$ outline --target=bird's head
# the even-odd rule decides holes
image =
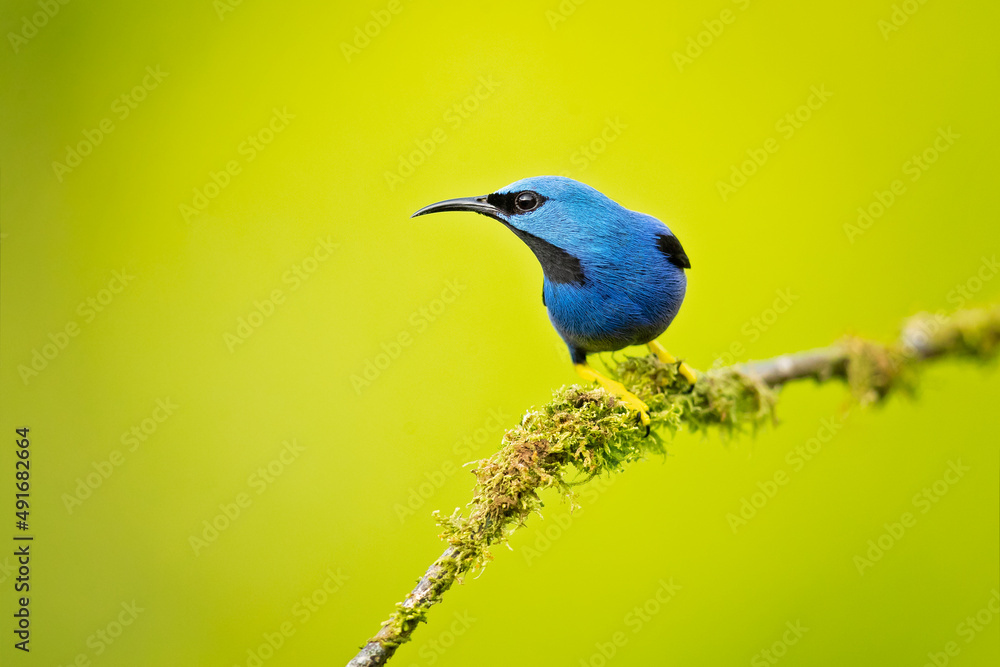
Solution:
[[[662,237],[674,243],[659,248],[678,269],[689,268],[688,260],[679,244],[664,224],[653,217],[626,209],[593,188],[570,178],[558,176],[540,176],[519,180],[491,194],[480,196],[445,200],[425,207],[414,213],[413,217],[444,211],[471,211],[490,217],[503,223],[528,245],[540,262],[546,276],[553,282],[585,283],[585,268],[600,267],[623,261],[634,262],[636,252],[642,254],[642,248],[656,248]]]
[[[580,225],[571,225],[577,218],[593,220],[596,214],[604,210],[614,209],[625,210],[596,190],[584,184],[569,178],[558,176],[539,176],[519,180],[488,195],[451,199],[435,203],[418,210],[412,217],[444,211],[472,211],[493,218],[514,229],[544,238],[568,234],[580,234]]]
[[[472,211],[498,220],[512,230],[538,254],[540,249],[550,246],[578,257],[597,247],[621,242],[621,233],[626,229],[629,216],[639,215],[622,207],[592,187],[569,178],[558,176],[539,176],[519,180],[488,195],[445,200],[419,209],[412,217],[444,211]]]

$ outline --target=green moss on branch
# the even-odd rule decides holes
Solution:
[[[614,473],[649,455],[664,455],[663,442],[654,431],[702,431],[714,427],[727,434],[754,431],[775,421],[776,388],[792,380],[811,378],[822,382],[836,377],[846,381],[853,395],[864,404],[880,401],[895,390],[912,390],[920,363],[944,355],[990,361],[1000,352],[1000,306],[984,309],[958,312],[949,317],[923,314],[906,321],[900,340],[887,346],[853,336],[827,348],[705,372],[692,388],[679,374],[675,365],[665,365],[653,357],[627,358],[617,366],[616,377],[649,405],[654,434],[646,438],[646,431],[616,398],[597,388],[570,386],[558,390],[549,404],[525,414],[520,424],[505,432],[500,450],[477,464],[475,493],[465,512],[458,508],[448,517],[434,512],[448,547],[396,611],[349,665],[382,665],[426,618],[427,612],[457,579],[489,563],[491,547],[503,542],[542,506],[540,492],[552,488],[572,502],[574,485],[601,475]]]

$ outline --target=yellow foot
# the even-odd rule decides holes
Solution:
[[[604,376],[585,363],[573,364],[578,374],[586,381],[596,381],[607,391],[615,396],[631,410],[638,412],[640,422],[646,429],[648,435],[650,426],[649,407],[634,394],[628,391],[625,386],[618,382]]]
[[[672,355],[657,341],[653,340],[647,344],[650,350],[665,364],[678,364],[677,359]],[[693,385],[697,380],[697,376],[694,370],[684,362],[681,362],[678,369],[681,375]]]

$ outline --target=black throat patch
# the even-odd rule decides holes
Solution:
[[[543,239],[515,227],[499,216],[491,216],[509,228],[531,249],[541,265],[544,274],[550,282],[586,285],[588,281],[583,271],[579,258]],[[509,217],[526,213],[517,209],[515,202],[519,192],[493,193],[487,196],[487,202]],[[542,205],[547,199],[535,193]]]
[[[690,269],[691,265],[689,259],[679,241],[675,236],[666,234],[658,234],[657,245],[659,249],[667,258],[672,264],[681,269]]]
[[[533,252],[541,265],[545,276],[553,283],[567,283],[581,285],[586,285],[588,281],[583,271],[579,258],[556,246],[538,237],[510,225],[507,225]]]

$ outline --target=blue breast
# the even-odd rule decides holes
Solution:
[[[659,236],[670,233],[662,223],[655,221],[655,226],[646,225],[623,238],[621,244],[610,254],[605,247],[601,253],[579,253],[584,277],[583,284],[555,282],[546,277],[543,287],[543,294],[550,320],[572,351],[586,353],[617,350],[627,346],[647,343],[663,333],[677,314],[686,292],[686,276],[682,266],[687,265],[687,258],[668,255]],[[680,248],[679,242],[669,246]]]

